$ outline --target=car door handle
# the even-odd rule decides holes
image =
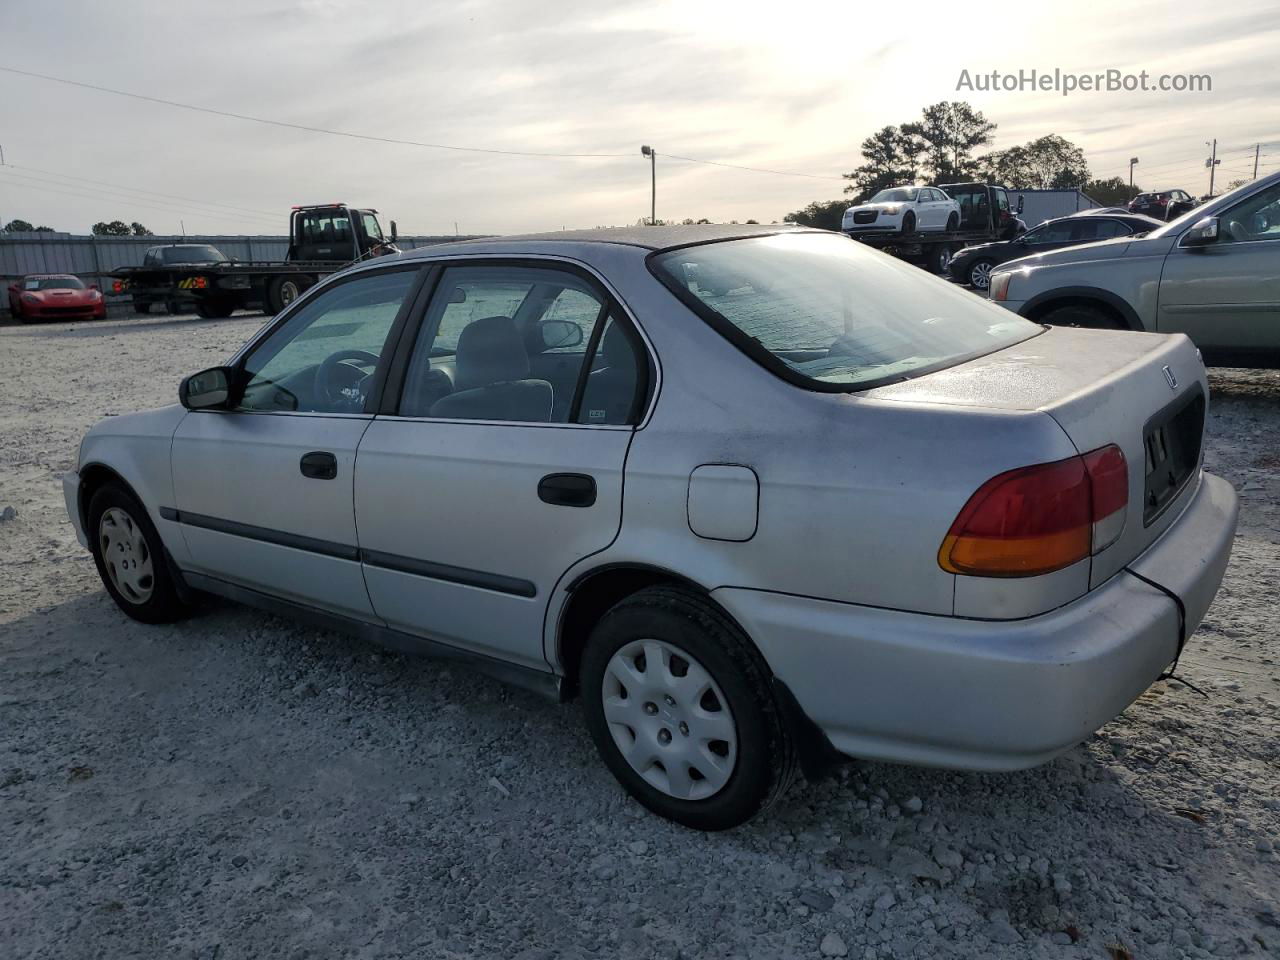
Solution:
[[[552,505],[579,507],[589,507],[596,502],[596,486],[594,478],[588,475],[572,473],[558,473],[548,475],[542,478],[538,485],[538,496],[542,501]]]
[[[335,455],[329,452],[315,451],[302,456],[300,462],[300,470],[303,476],[309,478],[327,480],[337,478],[337,461]]]

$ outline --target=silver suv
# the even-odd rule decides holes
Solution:
[[[1139,238],[1127,237],[1050,252],[1005,263],[992,273],[990,299],[1023,317],[1048,324],[1186,334],[1206,354],[1219,361],[1253,363],[1280,356],[1280,173],[1274,173],[1214,200]]]

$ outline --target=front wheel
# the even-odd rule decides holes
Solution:
[[[584,653],[581,675],[587,726],[600,755],[615,777],[642,805],[662,816],[695,829],[722,830],[742,824],[772,804],[795,778],[796,751],[773,696],[768,668],[748,638],[717,608],[694,593],[668,586],[642,590],[618,603],[596,624]]]
[[[121,610],[133,619],[148,623],[165,623],[180,619],[189,609],[179,596],[168,567],[164,546],[144,507],[120,485],[108,484],[94,494],[89,505],[86,530],[97,569],[106,589]]]
[[[916,226],[916,219],[913,212],[909,211],[903,216],[901,232],[904,234],[909,234],[915,232]]]
[[[979,260],[971,264],[967,272],[967,278],[970,285],[976,289],[985,290],[989,288],[991,275],[994,265],[992,261],[986,260]]]
[[[1082,304],[1072,304],[1052,310],[1039,319],[1041,323],[1053,326],[1066,326],[1091,329],[1118,330],[1128,329],[1116,317],[1100,309]]]
[[[959,215],[953,211],[949,216],[946,225],[946,232],[955,232],[959,227]]]

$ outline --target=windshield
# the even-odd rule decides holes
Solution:
[[[873,196],[869,202],[873,203],[882,202],[914,202],[917,196],[917,190],[910,188],[894,188],[880,191]]]
[[[859,389],[904,379],[1001,349],[1036,335],[1042,328],[944,281],[926,276],[917,268],[842,237],[822,234],[796,234],[743,239],[698,245],[659,254],[650,262],[656,275],[686,303],[740,348],[780,375],[820,389]]]
[[[191,245],[164,248],[162,252],[163,262],[167,264],[190,263],[226,262],[228,258],[214,247],[209,245]]]
[[[55,289],[85,289],[83,282],[74,277],[33,277],[25,279],[23,289],[29,291]]]

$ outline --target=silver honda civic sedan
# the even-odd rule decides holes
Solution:
[[[1199,356],[1186,337],[1042,327],[835,233],[773,227],[688,226],[509,238],[432,247],[354,267],[311,288],[226,363],[183,380],[179,405],[103,420],[83,439],[77,470],[63,478],[68,512],[118,607],[144,623],[178,619],[206,592],[407,648],[455,657],[563,698],[581,696],[589,732],[614,777],[647,808],[688,826],[718,830],[744,822],[780,796],[799,769],[809,776],[840,755],[962,769],[1007,770],[1037,765],[1072,747],[1129,705],[1176,660],[1214,597],[1228,560],[1238,510],[1234,490],[1201,467],[1208,384]]]

